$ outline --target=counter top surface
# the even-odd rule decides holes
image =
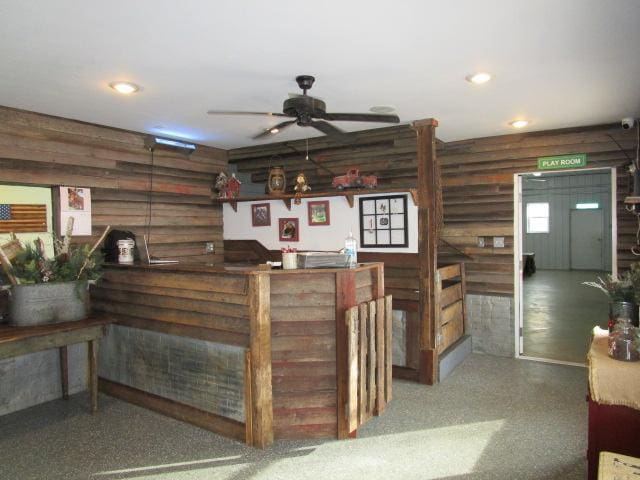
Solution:
[[[640,411],[640,362],[627,362],[613,359],[608,356],[608,331],[595,327],[593,331],[592,343],[587,357],[589,366],[589,386],[591,399],[598,403],[609,405],[623,405]]]
[[[265,273],[277,275],[288,274],[308,274],[331,273],[349,271],[361,271],[382,265],[382,262],[373,262],[369,263],[359,263],[355,268],[330,268],[296,269],[287,270],[279,269],[260,269],[256,264],[210,264],[202,263],[155,264],[137,263],[128,265],[111,263],[105,264],[105,268],[123,269],[166,272],[185,273],[216,273],[239,274],[246,274]]]

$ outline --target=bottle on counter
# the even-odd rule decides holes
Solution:
[[[633,325],[629,319],[619,318],[615,323],[613,330],[609,335],[608,344],[608,353],[611,358],[624,361],[636,361],[640,360],[640,337],[638,334],[638,329]]]
[[[357,241],[353,235],[351,230],[349,232],[349,236],[345,240],[345,245],[344,252],[348,257],[348,267],[351,268],[355,267],[357,264]]]

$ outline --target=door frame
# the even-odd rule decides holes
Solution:
[[[515,357],[519,358],[546,362],[585,366],[581,364],[527,356],[523,354],[523,322],[524,318],[523,311],[523,280],[522,271],[524,266],[522,261],[523,243],[522,186],[523,176],[530,175],[535,172],[514,173],[514,285],[514,345]],[[562,172],[582,172],[609,171],[611,184],[611,228],[609,234],[611,235],[612,275],[617,276],[618,272],[617,261],[617,167],[603,167],[601,168],[575,169],[557,170],[541,172],[542,176]]]

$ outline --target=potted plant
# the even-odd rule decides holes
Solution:
[[[638,305],[640,302],[640,264],[636,263],[631,265],[629,270],[618,276],[607,275],[606,280],[599,277],[596,282],[583,282],[583,284],[589,286],[597,288],[606,294],[609,298],[609,326],[611,328],[616,318],[623,316],[631,319],[632,323],[637,326],[638,324]]]
[[[101,278],[103,258],[97,247],[102,241],[104,234],[93,247],[85,244],[70,245],[70,233],[62,241],[54,240],[55,255],[51,259],[46,255],[43,243],[40,239],[35,240],[32,245],[21,246],[13,251],[10,259],[0,247],[3,268],[0,272],[0,281],[9,291],[9,315],[10,323],[18,326],[37,325],[79,320],[87,317],[89,312],[88,284]]]

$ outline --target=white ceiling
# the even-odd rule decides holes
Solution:
[[[528,131],[615,122],[640,115],[640,0],[395,0],[327,0],[318,2],[243,0],[108,0],[0,0],[0,104],[114,127],[160,134],[225,148],[258,144],[249,137],[283,119],[258,116],[208,116],[206,110],[280,111],[289,92],[300,92],[293,78],[299,74],[313,74],[317,81],[310,93],[324,99],[332,112],[367,112],[372,105],[394,105],[402,123],[433,116],[441,122],[437,135],[446,141],[513,132],[508,122],[522,115],[532,121]],[[112,80],[128,80],[142,85],[143,91],[124,98],[106,86]],[[313,129],[294,126],[262,143],[321,135]],[[465,76],[480,69],[492,73],[496,79],[482,86],[466,83]],[[388,124],[334,122],[343,129],[359,130]]]

